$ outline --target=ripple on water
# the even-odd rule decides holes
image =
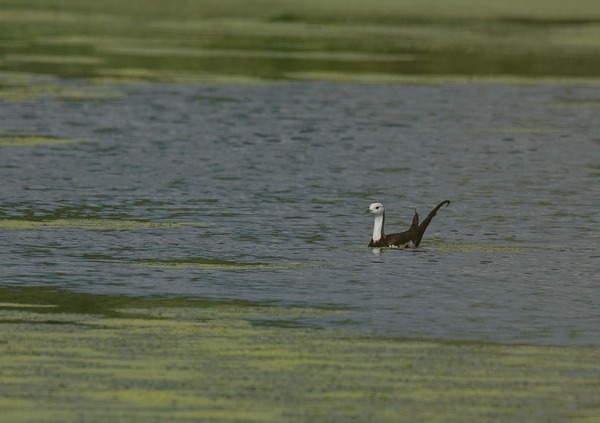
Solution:
[[[434,84],[279,83],[250,85],[121,84],[100,89],[120,93],[118,97],[97,101],[66,102],[58,96],[31,97],[27,102],[2,100],[3,134],[0,138],[0,226],[0,277],[3,283],[62,287],[87,292],[261,301],[286,305],[339,305],[351,310],[344,323],[331,321],[329,325],[347,325],[390,336],[558,344],[599,344],[598,323],[597,244],[597,144],[600,128],[587,107],[558,107],[555,100],[593,99],[597,94],[594,87],[568,84],[517,84],[439,80]],[[360,214],[373,201],[385,203],[387,232],[408,228],[414,207],[422,214],[446,197],[453,203],[435,216],[418,251],[383,251],[377,257],[367,248],[373,220]],[[161,74],[119,69],[112,76],[152,80]],[[51,79],[46,82],[74,90],[78,84]]]

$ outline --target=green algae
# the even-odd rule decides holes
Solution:
[[[93,83],[100,84],[146,83],[168,83],[191,84],[255,84],[265,82],[262,78],[236,73],[229,74],[204,72],[194,72],[182,70],[154,69],[141,68],[100,68],[93,79]]]
[[[66,0],[54,5],[38,0],[23,0],[16,4],[8,4],[0,10],[0,37],[4,51],[0,69],[54,74],[58,76],[97,79],[102,84],[104,72],[136,69],[159,73],[145,79],[151,81],[181,81],[185,83],[209,83],[218,76],[236,75],[239,82],[246,76],[248,83],[266,79],[331,78],[351,80],[361,75],[372,81],[380,74],[383,83],[399,75],[430,76],[435,79],[440,75],[481,76],[506,74],[536,77],[579,77],[597,78],[597,53],[600,43],[598,20],[600,8],[593,0],[545,3],[542,9],[535,1],[479,2],[464,0],[450,4],[440,0],[392,2],[388,0],[375,0],[366,4],[357,0],[316,1],[264,0],[256,2],[206,0],[201,2],[181,1],[174,7],[166,7],[158,0],[134,0],[99,2],[88,0]],[[214,76],[210,78],[194,78],[194,74]],[[120,76],[121,82],[131,82]]]
[[[137,266],[161,268],[181,269],[230,270],[259,269],[285,269],[305,267],[297,264],[278,264],[259,262],[255,263],[237,262],[217,259],[195,258],[189,259],[149,259],[134,261],[129,264]]]
[[[55,83],[41,83],[31,84],[25,83],[21,85],[0,86],[0,100],[5,101],[13,101],[18,102],[34,100],[41,97],[52,97],[60,100],[75,101],[101,101],[113,99],[121,96],[122,94],[114,89],[98,91],[84,87],[75,88]]]
[[[42,145],[58,145],[76,143],[88,142],[91,140],[83,139],[75,139],[41,136],[4,136],[0,135],[0,146],[11,146],[24,147]]]
[[[99,65],[105,62],[100,58],[92,56],[57,55],[45,55],[23,54],[11,54],[13,55],[8,55],[3,59],[9,62],[34,63],[54,64],[73,65]]]
[[[166,46],[128,46],[120,44],[116,46],[106,47],[104,49],[109,52],[132,56],[181,57],[255,59],[285,59],[308,60],[321,60],[351,62],[361,61],[389,62],[414,60],[413,56],[408,55],[386,54],[364,53],[348,51],[331,52],[325,51],[312,51],[306,52],[290,50],[246,50],[224,49],[196,49]]]
[[[58,81],[55,76],[29,72],[15,71],[0,71],[0,87],[13,86],[21,86],[37,84],[42,83],[49,83]]]
[[[122,96],[122,93],[113,88],[109,89],[104,87],[100,88],[94,85],[82,84],[77,86],[61,84],[58,78],[51,75],[37,74],[26,72],[14,72],[0,71],[0,101],[30,101],[42,97],[51,97],[59,100],[76,101],[100,101],[112,99]]]
[[[319,319],[341,311],[315,308],[261,306],[245,303],[221,303],[187,300],[148,300],[53,291],[46,289],[0,289],[12,303],[19,296],[25,305],[44,300],[55,308],[35,309],[0,307],[0,402],[5,420],[13,422],[40,421],[215,421],[307,422],[318,421],[439,422],[594,421],[600,411],[598,375],[600,371],[600,349],[593,347],[561,347],[450,342],[370,337],[359,332],[299,326],[255,325],[252,321]],[[93,315],[85,312],[85,307],[72,308],[79,302],[91,307]]]
[[[9,101],[25,101],[34,100],[40,97],[53,97],[59,99],[75,101],[100,101],[113,99],[122,95],[116,90],[106,91],[95,91],[83,89],[75,89],[56,84],[45,84],[43,85],[33,85],[5,87],[0,87],[0,100]]]
[[[135,220],[117,219],[89,218],[83,218],[81,219],[59,219],[37,220],[11,219],[6,219],[0,220],[0,230],[19,230],[42,229],[53,229],[68,228],[98,230],[131,230],[152,229],[168,227],[200,227],[205,226],[201,223],[197,222],[155,222]]]
[[[452,84],[487,83],[513,85],[538,85],[543,84],[585,86],[594,87],[600,85],[600,79],[593,77],[537,77],[511,75],[471,75],[449,74],[408,74],[381,72],[332,71],[328,70],[322,71],[293,71],[285,72],[284,77],[291,80],[318,81],[325,81],[347,83],[374,84],[398,84],[431,85]]]
[[[48,304],[50,305],[44,304],[34,304],[14,303],[0,302],[0,308],[6,308],[10,307],[15,308],[38,308],[53,307],[57,307],[56,305]]]
[[[82,85],[76,87],[71,85],[66,85],[59,83],[59,79],[51,75],[37,74],[26,72],[14,72],[0,71],[0,101],[27,101],[34,100],[40,97],[52,97],[58,99],[66,100],[93,101],[106,100],[121,96],[121,93],[113,89],[98,89],[98,87]]]

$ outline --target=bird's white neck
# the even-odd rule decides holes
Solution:
[[[386,215],[383,214],[375,216],[373,231],[372,240],[375,241],[379,241],[384,235],[384,222],[385,216]]]

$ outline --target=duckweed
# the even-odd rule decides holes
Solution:
[[[46,291],[32,293],[32,300],[46,298],[51,308],[33,309],[0,306],[0,380],[3,416],[8,421],[141,421],[256,421],[271,422],[353,421],[408,422],[422,421],[501,422],[528,421],[593,421],[600,410],[597,376],[600,371],[600,349],[589,347],[561,347],[450,342],[374,337],[346,329],[320,329],[308,326],[255,325],[253,321],[317,319],[341,311],[309,308],[261,306],[233,302],[211,303],[199,301],[129,299]],[[79,300],[96,306],[92,315],[71,307]],[[26,291],[6,292],[8,298],[29,296]],[[111,303],[119,308],[110,316]]]
[[[302,267],[301,265],[295,264],[289,264],[255,263],[237,262],[215,259],[194,258],[190,259],[169,259],[165,260],[151,259],[141,260],[132,262],[131,265],[162,268],[183,269],[199,269],[232,270],[255,269],[285,269]]]
[[[371,1],[368,5],[356,0],[338,2],[265,0],[260,2],[226,1],[186,2],[167,8],[158,0],[95,3],[89,0],[67,0],[51,7],[36,0],[23,0],[16,6],[7,5],[0,13],[4,54],[0,61],[0,69],[51,73],[58,76],[96,79],[109,69],[124,70],[133,68],[162,73],[151,77],[150,81],[198,83],[195,74],[222,76],[235,75],[238,82],[253,83],[257,80],[295,78],[350,80],[361,79],[395,82],[398,75],[430,76],[437,81],[437,75],[504,75],[509,68],[513,74],[543,77],[547,76],[596,78],[598,41],[597,4],[590,0],[575,0],[567,3],[554,0],[541,8],[534,1],[481,3],[470,0],[451,4],[438,0],[410,2]],[[119,75],[120,82],[132,82]]]
[[[12,146],[23,147],[41,145],[57,145],[73,143],[89,142],[91,140],[81,139],[73,139],[42,136],[0,136],[0,146]],[[0,225],[2,225],[1,221]]]

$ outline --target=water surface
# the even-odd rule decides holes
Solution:
[[[265,304],[312,306],[346,310],[341,316],[305,318],[306,325],[352,327],[383,336],[565,345],[585,344],[600,345],[600,298],[598,273],[600,128],[597,117],[600,92],[596,86],[561,84],[440,83],[427,85],[291,82],[230,86],[155,84],[92,86],[76,81],[59,82],[64,90],[97,94],[77,98],[52,95],[0,102],[3,125],[0,144],[0,234],[0,279],[3,287],[45,287],[87,293],[217,300],[244,300]],[[388,232],[407,228],[415,207],[423,218],[434,205],[448,198],[452,203],[438,212],[418,251],[386,250],[377,255],[367,248],[373,221],[361,213],[372,201],[384,202]],[[74,141],[14,143],[15,136]]]

